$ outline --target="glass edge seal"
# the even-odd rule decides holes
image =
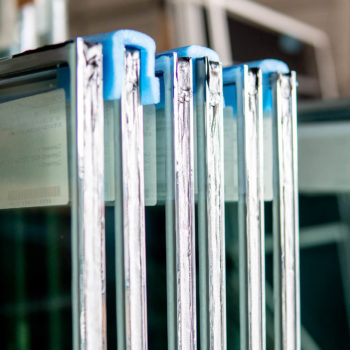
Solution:
[[[195,210],[194,187],[194,150],[193,105],[192,60],[188,58],[177,58],[176,71],[174,85],[174,109],[173,132],[174,141],[173,146],[174,151],[175,191],[176,256],[177,322],[177,348],[196,349],[197,344],[196,325],[196,278],[195,255]]]
[[[299,277],[299,224],[298,211],[297,146],[296,77],[295,71],[288,74],[277,73],[273,75],[272,83],[274,103],[274,142],[274,283],[277,287],[275,291],[275,340],[280,349],[296,348],[300,350],[300,312]]]
[[[105,349],[107,345],[106,340],[106,287],[105,264],[105,234],[104,201],[104,129],[102,83],[102,47],[98,44],[89,44],[78,38],[76,44],[76,118],[77,168],[78,181],[77,192],[78,229],[79,271],[79,322],[80,326],[79,343],[80,348],[89,349]]]
[[[226,280],[225,237],[224,214],[224,180],[223,131],[223,91],[222,66],[219,62],[207,60],[207,83],[205,119],[204,123],[205,127],[206,191],[207,228],[208,282],[209,323],[208,327],[209,333],[209,347],[212,349],[226,349]]]
[[[257,69],[250,69],[244,65],[238,73],[237,98],[242,100],[237,102],[238,110],[238,126],[237,131],[239,166],[238,170],[239,184],[239,219],[240,291],[241,295],[240,310],[241,334],[241,349],[250,349],[265,348],[265,273],[264,269],[265,263],[264,236],[264,185],[263,162],[263,132],[261,71]]]

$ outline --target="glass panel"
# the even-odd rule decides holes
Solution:
[[[196,349],[196,294],[195,244],[194,197],[194,188],[193,105],[192,80],[192,68],[191,59],[166,54],[158,56],[156,63],[156,69],[159,74],[162,89],[161,94],[162,100],[157,106],[157,156],[158,178],[158,206],[165,206],[163,214],[165,218],[166,228],[166,258],[168,343],[168,349],[174,349],[184,347],[191,349]],[[156,292],[150,284],[149,292]]]
[[[227,69],[223,71],[224,89],[224,106],[223,110],[224,118],[224,168],[225,202],[225,223],[226,257],[226,282],[227,304],[227,335],[227,345],[228,349],[240,349],[240,311],[239,256],[240,251],[239,247],[238,204],[238,178],[237,129],[237,101],[238,97],[242,100],[240,105],[243,106],[243,92],[237,88],[236,79],[240,77],[239,74],[234,74],[234,78],[227,81]]]
[[[296,77],[294,71],[290,74],[276,74],[272,77],[273,99],[273,127],[274,149],[274,211],[273,215],[274,225],[274,275],[275,311],[275,341],[278,347],[285,349],[292,348],[300,349],[300,312],[299,289],[299,230],[298,207],[297,152],[296,103]]]
[[[273,251],[273,264],[271,256],[267,255],[266,260],[267,264],[266,296],[266,304],[267,308],[266,319],[267,348],[277,347],[282,348],[300,348],[299,273],[299,239],[298,216],[297,177],[296,126],[296,90],[295,73],[288,73],[288,67],[282,62],[274,60],[266,60],[259,62],[248,63],[248,67],[259,67],[263,74],[263,97],[264,133],[264,171],[265,181],[264,185],[265,199],[270,200],[270,175],[272,169],[273,189],[273,201],[272,209],[269,203],[265,204],[266,214],[266,232],[273,232],[273,245],[271,235],[267,234],[268,247],[267,252]],[[272,145],[272,167],[269,161],[270,149]],[[275,72],[282,70],[285,74]],[[272,291],[272,279],[274,288]]]
[[[110,331],[109,346],[114,347],[116,340],[120,348],[128,348],[147,349],[147,311],[146,288],[145,227],[145,211],[144,148],[144,122],[143,109],[140,99],[140,54],[138,50],[127,49],[125,52],[124,75],[121,100],[105,101],[105,137],[106,191],[105,195],[107,204],[106,211],[107,261],[107,273],[109,296],[109,306],[108,325],[111,330],[117,329],[117,338],[115,340],[114,331]],[[116,302],[117,310],[116,320],[113,306]],[[151,138],[145,134],[145,140]],[[116,289],[116,300],[113,294]]]
[[[196,157],[196,173],[198,188],[198,201],[197,212],[198,234],[199,271],[200,333],[200,344],[202,348],[226,349],[226,294],[225,271],[225,239],[224,216],[224,175],[223,171],[224,161],[223,146],[222,71],[221,64],[207,59],[197,59],[195,65],[195,83],[196,87],[195,106],[194,110],[196,127]]]
[[[167,348],[168,344],[170,349],[176,349],[176,304],[175,273],[173,269],[175,256],[175,229],[174,188],[173,141],[172,124],[174,112],[174,63],[171,55],[162,57],[156,56],[156,74],[160,82],[160,101],[155,105],[156,127],[156,186],[157,201],[156,206],[146,208],[147,242],[147,274],[148,283],[147,294],[149,310],[149,348]]]
[[[227,283],[228,293],[233,293],[233,300],[228,300],[228,327],[235,331],[240,330],[240,342],[234,339],[229,339],[229,346],[235,348],[265,348],[265,303],[264,238],[264,213],[263,138],[262,101],[261,74],[259,70],[250,69],[246,66],[238,66],[224,69],[224,80],[225,112],[224,114],[225,138],[225,202],[231,202],[238,199],[238,207],[232,203],[226,203],[226,220],[228,224],[226,228],[227,240],[231,240],[236,243],[229,246],[228,253],[234,264],[230,264],[227,274]],[[238,245],[237,242],[237,225],[231,225],[232,217],[238,220]],[[238,314],[238,301],[239,299],[240,321]],[[239,292],[238,289],[238,274],[239,276]],[[272,155],[267,152],[267,157]]]
[[[103,326],[104,310],[104,242],[103,180],[103,160],[103,125],[101,79],[101,65],[102,53],[99,45],[86,45],[80,38],[73,42],[32,52],[0,62],[0,129],[1,137],[0,164],[0,214],[1,224],[0,233],[2,256],[0,267],[2,282],[0,297],[0,323],[3,330],[2,349],[63,349],[72,348],[72,335],[74,340],[74,350],[83,345],[102,350],[105,333]]]
[[[145,34],[134,31],[123,30],[87,37],[88,41],[99,42],[103,45],[104,61],[105,135],[105,190],[106,230],[108,310],[107,321],[109,329],[108,336],[108,347],[124,349],[148,349],[148,312],[146,286],[146,226],[149,232],[148,213],[145,207],[155,206],[157,199],[156,132],[156,116],[154,102],[158,99],[159,89],[158,80],[155,76],[154,66],[155,56],[155,42]]]

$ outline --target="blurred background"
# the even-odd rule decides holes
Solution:
[[[213,47],[219,52],[224,63],[228,64],[257,58],[272,57],[284,59],[299,74],[300,90],[307,97],[327,97],[346,96],[350,95],[350,69],[348,65],[350,54],[350,43],[348,39],[350,32],[350,4],[348,0],[296,0],[292,2],[285,0],[261,0],[257,1],[233,0],[106,0],[95,1],[87,0],[83,2],[76,0],[0,0],[0,49],[3,55],[8,51],[14,52],[80,35],[87,35],[124,28],[136,29],[145,32],[155,39],[159,51],[188,44],[200,44]]]
[[[47,44],[59,42],[75,36],[87,35],[125,28],[142,31],[155,39],[158,51],[191,44],[197,44],[211,47],[219,53],[224,65],[228,65],[267,58],[281,59],[297,72],[299,85],[298,98],[300,216],[302,349],[350,349],[350,99],[350,0],[261,0],[257,1],[239,0],[67,0],[0,0],[0,58]],[[271,205],[266,203],[267,320],[272,319],[272,248]],[[149,263],[150,280],[163,276],[157,272],[165,270],[158,266],[163,260],[162,252],[160,259]],[[150,318],[155,330],[154,337],[161,335],[163,318],[151,313]],[[235,279],[234,260],[228,252],[228,268],[227,272],[228,288]],[[228,316],[231,324],[228,328],[229,348],[235,348],[234,342],[229,340],[235,335],[235,316]],[[148,239],[148,246],[152,246],[151,256],[156,256],[164,248],[162,244],[152,244],[152,234]],[[228,292],[228,310],[237,306],[234,289]],[[153,294],[149,292],[150,303],[158,301],[157,291],[154,286]],[[268,340],[272,338],[273,326],[267,328]],[[153,348],[163,348],[158,344]]]

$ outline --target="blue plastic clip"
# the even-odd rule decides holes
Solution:
[[[242,70],[245,65],[251,68],[258,68],[262,71],[263,85],[263,108],[264,112],[272,111],[272,91],[270,81],[270,75],[274,73],[279,72],[283,74],[286,74],[290,72],[289,67],[283,62],[279,60],[273,59],[264,59],[266,60],[255,61],[229,67],[223,68],[223,82],[225,86],[224,91],[225,101],[227,101],[227,104],[233,107],[234,112],[236,111],[236,107],[233,102],[235,99],[236,94],[236,90],[233,85],[236,83],[236,79],[238,70]],[[225,98],[229,96],[231,98]]]
[[[287,64],[282,61],[274,59],[265,59],[263,60],[245,63],[250,68],[258,68],[261,70],[263,77],[270,75],[268,74],[279,72],[283,74],[286,74],[290,72],[290,70]]]
[[[193,59],[197,59],[201,58],[206,57],[211,61],[221,62],[218,54],[213,50],[209,48],[197,45],[191,45],[189,46],[183,47],[168,51],[162,52],[158,55],[170,54],[168,53],[176,52],[179,58],[180,57],[189,57]]]
[[[154,104],[159,102],[159,82],[155,75],[155,52],[156,48],[154,40],[146,34],[131,30],[119,30],[114,32],[99,34],[90,36],[83,38],[87,41],[101,43],[103,47],[103,68],[104,90],[104,100],[116,100],[121,98],[124,77],[125,63],[125,48],[140,50],[140,85],[141,103],[144,105]]]

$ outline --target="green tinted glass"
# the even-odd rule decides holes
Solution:
[[[71,42],[27,53],[0,62],[0,130],[1,134],[0,207],[1,229],[0,233],[2,256],[0,267],[3,281],[0,296],[0,320],[3,331],[2,348],[7,349],[36,349],[40,348],[61,349],[72,348],[72,335],[74,349],[87,346],[101,350],[105,341],[104,312],[104,248],[103,171],[103,118],[101,82],[101,49],[99,45],[88,45],[81,38]]]

